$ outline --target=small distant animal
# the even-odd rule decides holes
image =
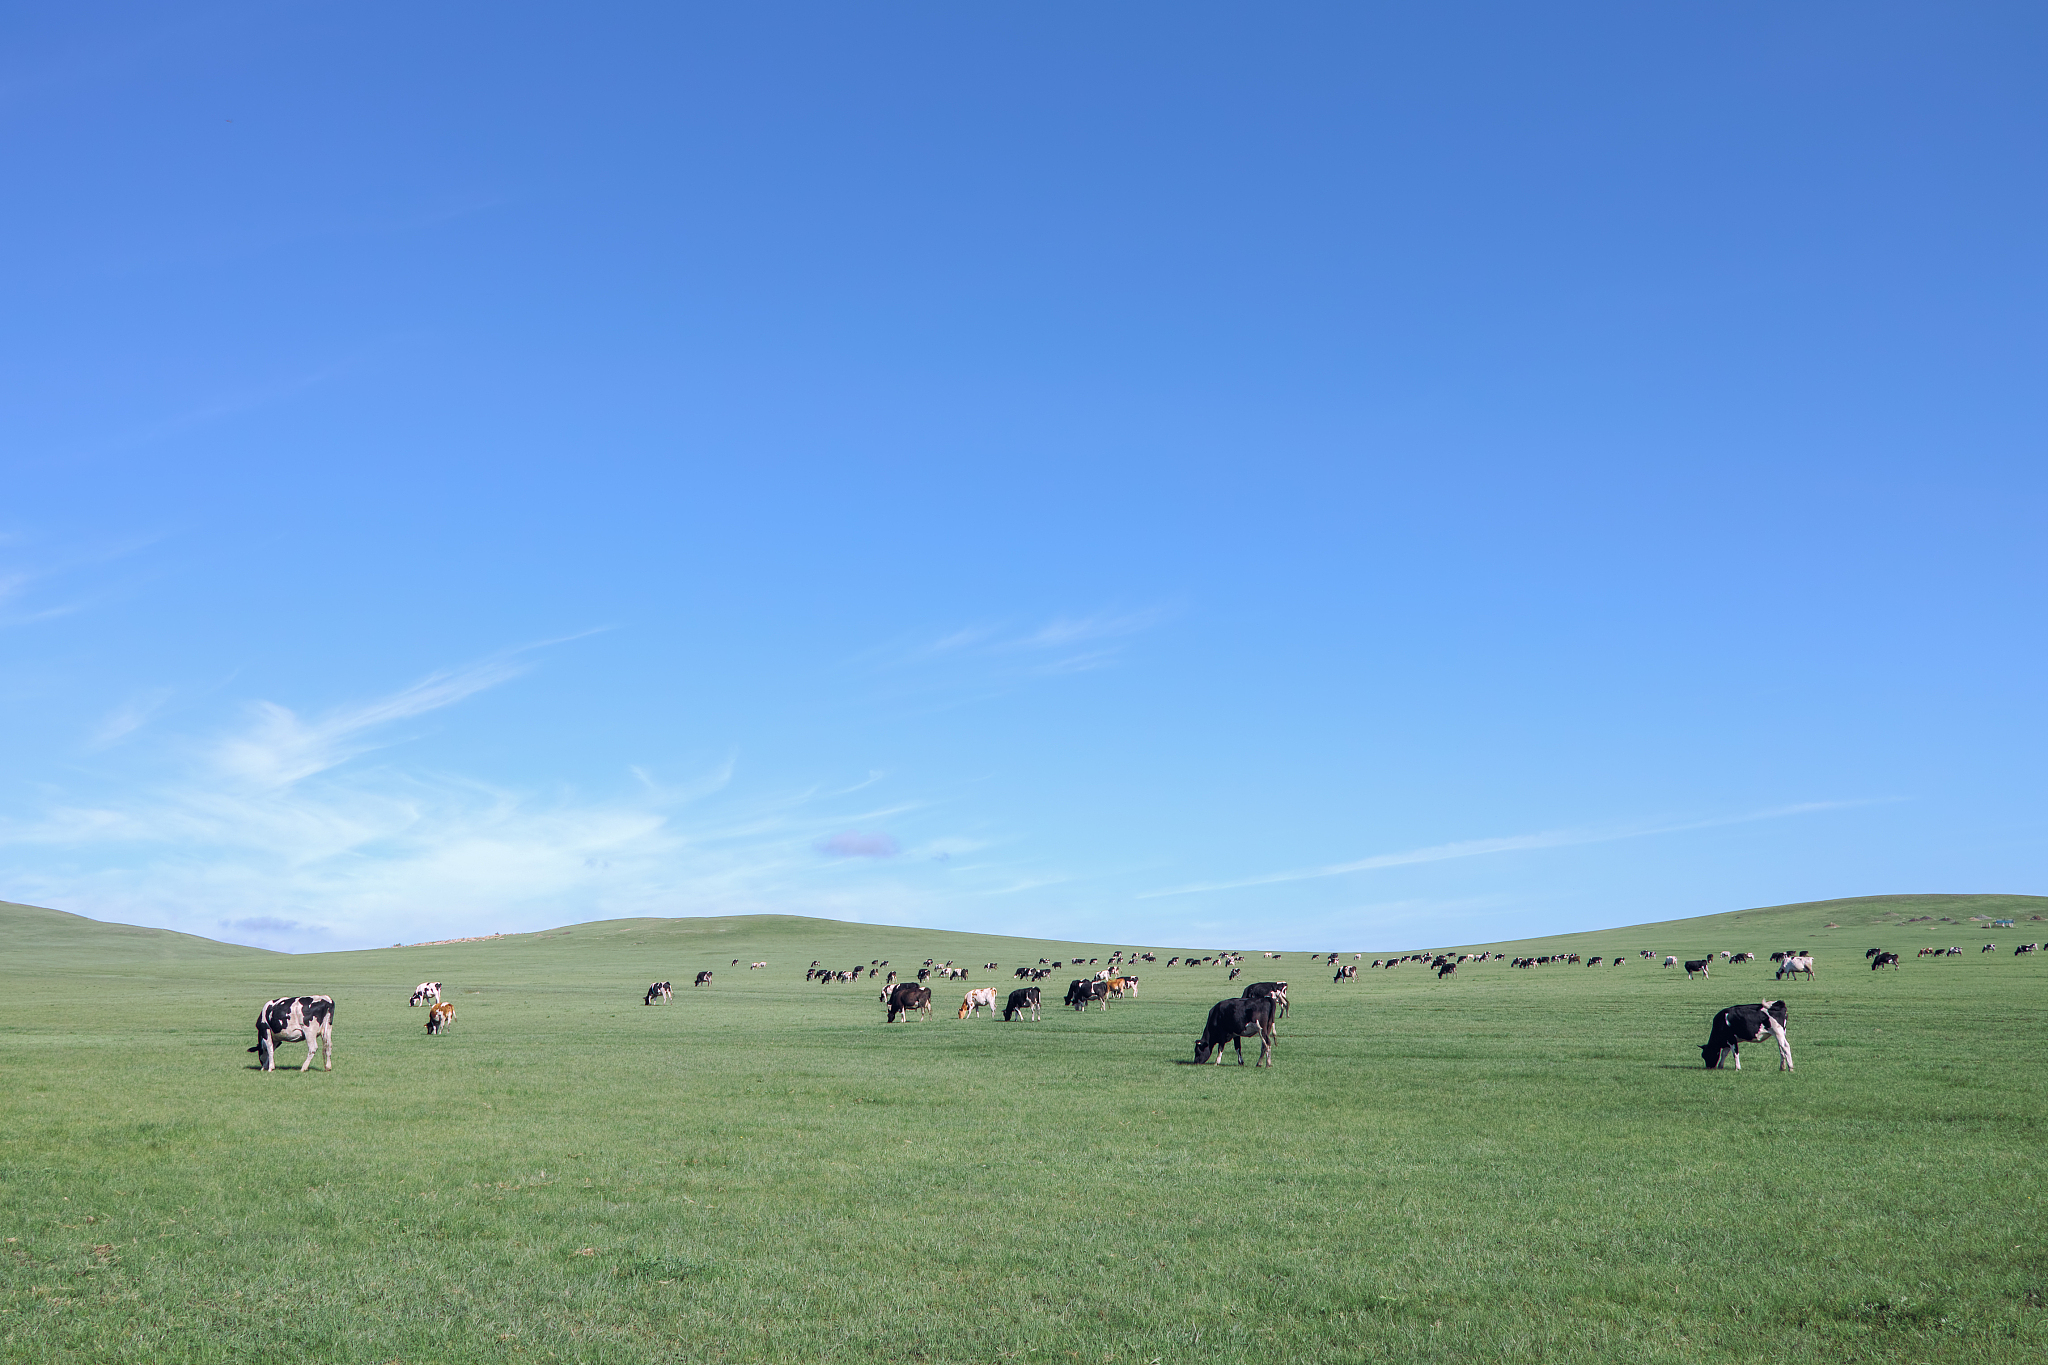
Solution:
[[[1679,965],[1679,961],[1675,956],[1667,955],[1664,959],[1662,965],[1664,968],[1668,968]]]
[[[693,981],[693,987],[697,987],[711,984],[714,975],[712,970],[703,970],[697,973]]]
[[[426,1030],[429,1035],[438,1035],[455,1021],[456,1011],[453,1001],[444,1003],[437,1003],[430,1007],[426,1025]]]
[[[1898,971],[1900,959],[1897,953],[1880,951],[1871,960],[1871,969],[1874,971],[1888,965]]]
[[[669,1001],[674,997],[671,983],[664,981],[658,981],[651,984],[647,991],[643,1001],[643,1005],[651,1005],[658,1000]]]
[[[763,969],[769,965],[765,960],[751,963],[749,969],[752,970]]]
[[[409,1001],[409,1007],[415,1007],[427,1002],[438,1002],[441,998],[441,982],[422,982],[415,989]]]
[[[983,987],[968,991],[963,998],[958,1018],[964,1020],[972,1016],[985,1006],[993,1018],[996,1012],[996,990],[992,987]]]
[[[2019,946],[2014,951],[2015,956],[2034,953],[2038,947],[2037,943],[2030,942]]]
[[[1696,971],[1703,980],[1708,978],[1712,959],[1687,960],[1684,964],[1685,970],[1689,981]]]
[[[1788,954],[1781,959],[1776,973],[1778,978],[1782,979],[1787,976],[1803,975],[1810,981],[1813,975],[1814,961],[1812,955],[1800,954]]]

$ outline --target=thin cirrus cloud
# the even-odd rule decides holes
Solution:
[[[697,780],[665,781],[643,768],[626,770],[617,791],[596,799],[558,791],[546,795],[442,772],[409,771],[401,761],[350,766],[350,758],[404,741],[404,723],[516,678],[525,666],[503,656],[436,674],[392,693],[308,716],[276,703],[255,704],[238,727],[202,746],[157,746],[134,763],[164,752],[184,756],[171,771],[109,772],[95,795],[52,792],[14,818],[0,818],[0,877],[15,896],[123,922],[145,922],[284,948],[377,944],[442,935],[516,930],[597,917],[803,911],[838,918],[897,922],[947,919],[960,896],[984,895],[1004,868],[954,869],[939,859],[908,859],[887,825],[917,810],[917,803],[874,803],[875,773],[836,786],[736,795],[732,757]],[[849,877],[839,858],[869,860],[873,871]]]
[[[1337,876],[1401,866],[1505,853],[1602,843],[1768,820],[1871,804],[1869,800],[1800,803],[1738,814],[1671,823],[1545,831],[1531,834],[1452,842],[1325,866],[1263,874],[1244,878],[1171,887],[1138,893],[1138,900],[1230,890]]]
[[[815,846],[820,853],[836,858],[863,858],[876,859],[896,857],[902,850],[900,842],[890,834],[847,831],[834,834],[818,841]]]

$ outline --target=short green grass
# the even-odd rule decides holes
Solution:
[[[1217,968],[1143,967],[1140,999],[1082,1017],[1051,1007],[1038,1025],[954,1021],[960,987],[932,1021],[884,1027],[874,986],[803,985],[809,960],[1003,962],[974,985],[1079,946],[784,918],[613,921],[478,943],[289,957],[0,906],[0,1359],[43,1362],[902,1361],[2039,1361],[2048,1357],[2043,1121],[2048,1115],[2048,953],[2015,959],[2013,943],[2048,937],[2037,897],[1899,897],[1798,906],[1505,946],[1632,957],[1623,968],[1470,966],[1443,983],[1411,966],[1341,985],[1298,952],[1248,970],[1294,983],[1273,1070],[1187,1065],[1205,1007],[1231,990]],[[338,998],[336,1070],[250,1071],[254,1012],[266,997],[305,991]],[[1796,1074],[1759,1044],[1742,1073],[1702,1071],[1696,1050],[1719,1006],[1789,995]],[[1775,986],[1767,962],[1694,981],[1631,955],[1811,947],[1818,978]],[[405,993],[425,976],[444,981],[459,1022],[431,1040]],[[1902,971],[1866,971],[1869,946],[1904,952]],[[638,1003],[656,976],[679,983],[673,1005]],[[1930,943],[1962,945],[1961,958],[1914,959]],[[2015,915],[2019,930],[1987,930],[1971,916]]]

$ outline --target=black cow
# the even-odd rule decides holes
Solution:
[[[1880,951],[1871,959],[1871,969],[1875,971],[1887,965],[1891,966],[1898,971],[1900,959],[1897,953]]]
[[[1866,950],[1865,956],[1867,960],[1875,957],[1885,950],[1879,948],[1870,948]]]
[[[1041,1017],[1041,990],[1035,986],[1013,990],[1009,995],[1003,1013],[1004,1022],[1010,1021],[1017,1015],[1028,1012],[1031,1019],[1037,1022]]]
[[[930,988],[907,982],[902,982],[893,987],[887,997],[885,1023],[894,1023],[899,1013],[907,1018],[912,1013],[920,1013],[929,1021],[932,1009],[932,994]]]
[[[258,1044],[247,1051],[260,1054],[260,1071],[275,1071],[275,1049],[278,1042],[303,1040],[309,1048],[301,1072],[310,1068],[316,1052],[325,1044],[325,1070],[332,1070],[332,1029],[335,1010],[333,998],[325,995],[281,998],[269,1001],[260,1009],[257,1024]]]
[[[1222,1051],[1225,1045],[1235,1046],[1240,1066],[1244,1064],[1242,1040],[1257,1036],[1260,1040],[1259,1066],[1271,1067],[1276,1007],[1276,996],[1230,998],[1217,1002],[1210,1011],[1203,1031],[1195,1046],[1195,1060],[1197,1064],[1222,1062]]]
[[[1240,999],[1271,999],[1275,1006],[1276,1018],[1286,1018],[1288,1011],[1288,983],[1267,981],[1251,983],[1242,991]]]
[[[1781,1070],[1793,1070],[1792,1056],[1786,1029],[1788,1006],[1784,1001],[1764,1001],[1758,1004],[1745,1004],[1728,1007],[1713,1018],[1708,1042],[1700,1048],[1706,1069],[1720,1069],[1731,1051],[1734,1056],[1734,1069],[1740,1070],[1739,1042],[1758,1041],[1768,1034],[1775,1035],[1781,1055]]]
[[[1684,963],[1685,971],[1690,980],[1696,971],[1702,979],[1708,979],[1712,958],[1689,960]]]
[[[1062,1003],[1080,1012],[1084,1012],[1090,1003],[1099,1003],[1104,1010],[1108,1010],[1108,982],[1101,980],[1073,980]]]
[[[1441,980],[1456,972],[1459,964],[1455,961],[1445,961],[1438,965],[1437,969],[1438,979]]]

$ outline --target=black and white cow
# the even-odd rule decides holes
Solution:
[[[699,987],[710,984],[713,979],[713,970],[703,970],[697,973],[693,981],[693,987]]]
[[[643,1001],[643,1005],[651,1005],[658,1000],[668,1001],[673,999],[673,991],[671,983],[664,981],[658,981],[651,984],[647,991]]]
[[[1247,999],[1270,999],[1274,1004],[1276,1018],[1286,1018],[1288,1011],[1288,983],[1267,981],[1253,983],[1244,988],[1240,998]]]
[[[1775,1035],[1781,1056],[1781,1070],[1793,1071],[1792,1055],[1786,1030],[1788,1006],[1786,1001],[1763,1001],[1757,1004],[1745,1004],[1728,1007],[1716,1015],[1711,1024],[1709,1041],[1700,1048],[1707,1069],[1719,1069],[1732,1051],[1734,1069],[1741,1070],[1739,1047],[1741,1041],[1759,1041],[1767,1034]]]
[[[332,1070],[332,1035],[335,1006],[331,996],[282,997],[268,1002],[260,1009],[257,1024],[258,1044],[247,1051],[260,1054],[260,1071],[275,1071],[275,1051],[277,1043],[304,1041],[309,1049],[301,1072],[309,1069],[316,1053],[325,1044],[325,1070]]]
[[[913,1013],[921,1013],[928,1021],[932,1011],[932,991],[927,987],[908,982],[900,982],[892,988],[887,996],[885,1023],[894,1023],[899,1014],[906,1018]]]
[[[1900,959],[1898,954],[1894,952],[1879,951],[1871,960],[1871,969],[1874,971],[1888,965],[1898,971]]]
[[[1014,990],[1009,994],[1002,1016],[1006,1023],[1019,1015],[1027,1013],[1033,1021],[1041,1020],[1041,989],[1034,986]]]
[[[1776,976],[1780,979],[1790,976],[1804,975],[1808,980],[1812,979],[1814,968],[1814,958],[1809,954],[1787,954],[1779,960]]]
[[[1260,1039],[1259,1066],[1272,1066],[1276,1001],[1272,996],[1230,998],[1217,1002],[1210,1011],[1203,1031],[1195,1046],[1195,1062],[1221,1064],[1223,1047],[1230,1045],[1236,1048],[1239,1064],[1244,1065],[1242,1042],[1245,1038],[1256,1037]]]
[[[1091,1003],[1099,1003],[1104,1012],[1108,1010],[1109,991],[1107,980],[1072,980],[1062,1004],[1083,1013]]]
[[[1708,979],[1712,958],[1695,960],[1688,960],[1683,964],[1688,978],[1692,978],[1696,971],[1702,979]]]
[[[414,1007],[430,1002],[438,1004],[441,998],[442,985],[438,982],[422,982],[416,988],[409,1001],[409,1006]]]

